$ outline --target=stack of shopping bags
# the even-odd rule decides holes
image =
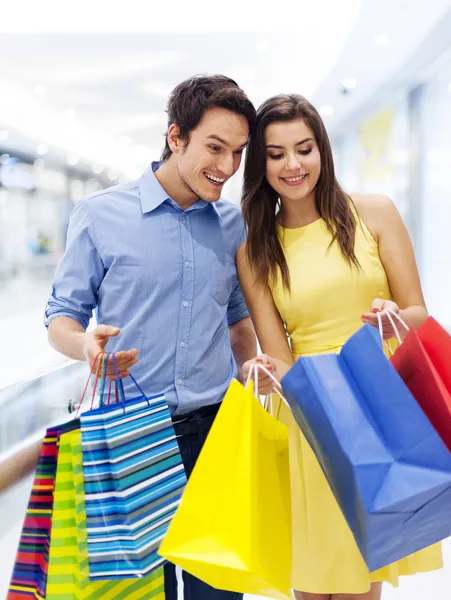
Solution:
[[[141,396],[127,401],[120,380],[116,386],[117,394],[113,402],[82,412],[78,418],[61,426],[48,429],[41,450],[25,518],[7,600],[17,600],[25,598],[63,600],[123,598],[137,600],[142,598],[164,600],[163,559],[157,551],[180,501],[186,479],[169,411],[163,395],[147,397],[135,381]],[[93,397],[100,381],[100,398],[104,397],[105,365],[110,356],[105,354],[97,360],[98,367]]]
[[[451,423],[451,337],[430,318],[418,332],[410,331],[390,362],[384,353],[380,334],[367,324],[350,338],[339,354],[301,357],[282,380],[283,389],[294,417],[315,453],[370,571],[376,570],[451,535],[451,454],[444,442],[449,443]],[[202,451],[160,551],[163,556],[215,587],[276,598],[291,598],[292,538],[296,534],[291,521],[287,429],[265,410],[249,386],[233,381]]]
[[[139,398],[126,401],[119,382],[116,401],[82,413],[78,420],[47,431],[33,485],[8,598],[14,600],[27,596],[38,599],[164,598],[162,566],[167,559],[211,585],[220,589],[291,600],[292,545],[293,535],[287,428],[261,403],[251,380],[246,386],[233,379],[187,485],[168,409],[163,396],[147,398],[141,389]],[[410,330],[392,357],[387,359],[379,332],[366,324],[347,341],[340,353],[301,357],[282,379],[283,393],[295,419],[314,452],[370,571],[374,571],[451,536],[451,336],[430,317],[418,331]],[[104,379],[100,371],[101,394],[104,398]],[[260,368],[255,366],[255,389]]]
[[[431,545],[451,535],[451,355],[451,337],[430,317],[417,332],[411,330],[389,361],[384,353],[380,334],[367,324],[354,334],[343,347],[340,353],[301,357],[282,380],[283,391],[296,421],[314,452],[370,571],[374,571]]]

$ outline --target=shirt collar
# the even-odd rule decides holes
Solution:
[[[150,167],[145,171],[139,180],[139,186],[141,199],[142,213],[150,213],[162,204],[167,201],[181,210],[173,199],[169,197],[167,193],[161,185],[155,175],[155,171],[160,167],[161,163],[157,161],[152,163]],[[209,206],[213,208],[222,222],[222,217],[219,206],[217,206],[217,202],[207,202],[200,199],[193,204],[188,211],[196,209],[200,209]]]

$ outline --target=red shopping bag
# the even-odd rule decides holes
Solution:
[[[451,336],[434,318],[429,317],[418,330],[418,336],[424,347],[437,372],[449,393],[451,394]]]
[[[411,392],[448,448],[451,452],[451,337],[441,325],[430,316],[417,331],[410,329],[403,342],[391,358],[391,362]]]

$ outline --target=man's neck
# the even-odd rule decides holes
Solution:
[[[180,177],[174,157],[172,155],[168,160],[161,165],[155,173],[157,179],[170,198],[178,204],[182,210],[186,210],[195,203],[199,199],[185,184]]]

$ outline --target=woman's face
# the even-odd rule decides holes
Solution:
[[[283,201],[300,201],[312,197],[321,172],[321,156],[312,130],[300,118],[293,121],[281,121],[272,123],[265,128],[266,164],[266,177],[269,183]]]

